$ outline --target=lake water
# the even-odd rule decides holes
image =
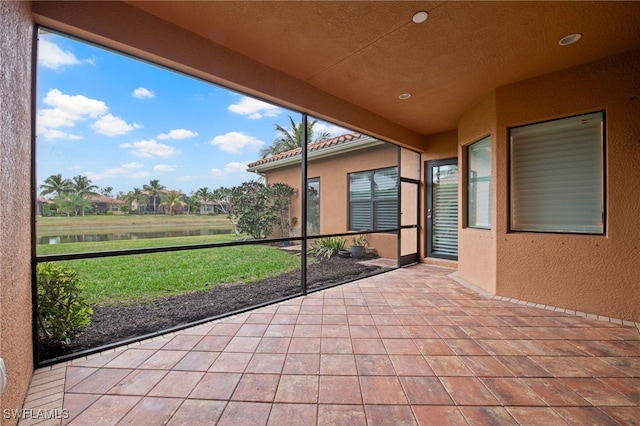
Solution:
[[[55,244],[84,242],[93,242],[119,240],[146,239],[172,237],[199,236],[229,234],[234,232],[230,229],[199,229],[195,230],[160,231],[146,232],[138,232],[104,233],[79,234],[37,237],[37,244]]]

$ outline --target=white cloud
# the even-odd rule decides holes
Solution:
[[[154,92],[149,89],[142,87],[138,87],[140,88],[136,88],[132,93],[132,96],[139,99],[150,99],[154,97],[156,97],[155,96]]]
[[[170,165],[160,164],[155,166],[152,168],[156,171],[163,172],[171,172],[176,170],[177,166],[175,165]]]
[[[143,140],[132,143],[124,143],[119,145],[121,148],[130,149],[132,154],[140,157],[147,158],[157,157],[166,158],[178,155],[180,152],[171,146],[159,143],[152,139],[150,140]]]
[[[238,102],[229,106],[228,109],[234,113],[241,115],[248,115],[250,119],[260,119],[263,117],[274,117],[279,115],[282,111],[282,109],[274,105],[269,104],[259,100],[245,96],[242,96]]]
[[[158,134],[157,138],[161,140],[174,139],[174,140],[190,138],[198,136],[198,132],[193,131],[185,129],[174,129],[166,133]]]
[[[129,124],[119,117],[116,117],[111,114],[107,114],[98,119],[91,127],[98,133],[109,136],[123,135],[135,129],[143,127],[137,123]]]
[[[186,176],[179,177],[175,180],[179,181],[190,182],[199,179],[199,177],[198,176],[188,175],[184,175]]]
[[[350,133],[354,132],[339,126],[325,123],[321,122],[317,122],[313,128],[314,133],[316,132],[320,133],[321,132],[327,132],[333,137]]]
[[[246,173],[248,162],[229,162],[223,169],[215,168],[211,170],[213,176],[219,178],[223,178],[230,175],[237,174],[242,174]]]
[[[42,36],[39,41],[38,54],[38,63],[43,66],[52,69],[57,70],[68,66],[77,65],[81,63],[72,52],[63,50],[56,44],[48,39],[44,36]]]
[[[149,172],[144,170],[144,165],[140,163],[133,162],[114,167],[110,167],[99,173],[93,172],[84,172],[83,174],[85,175],[93,181],[100,181],[106,179],[111,179],[114,177],[119,176],[127,178],[142,178],[150,176]]]
[[[77,122],[85,120],[89,118],[96,118],[106,113],[108,108],[104,102],[95,99],[91,99],[81,95],[71,95],[63,94],[59,89],[50,89],[43,100],[43,103],[53,108],[42,108],[38,110],[37,119],[37,134],[47,140],[60,139],[77,140],[83,137],[77,134],[73,134],[60,130],[56,130],[62,127],[74,127]]]
[[[250,136],[240,132],[230,132],[223,135],[216,136],[210,143],[215,146],[218,146],[222,151],[233,154],[240,154],[245,147],[247,147],[252,150],[256,151],[263,147],[266,143],[252,136]]]
[[[82,95],[71,95],[63,94],[59,89],[51,89],[47,94],[43,100],[44,103],[68,114],[72,116],[81,117],[87,116],[91,118],[95,118],[106,113],[108,108],[103,101],[88,98]]]

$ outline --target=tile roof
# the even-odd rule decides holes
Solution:
[[[308,152],[312,152],[317,151],[348,142],[360,139],[364,136],[359,133],[350,133],[313,143],[308,145]],[[294,157],[301,154],[301,148],[297,148],[250,163],[247,165],[250,168],[270,163],[287,158]]]

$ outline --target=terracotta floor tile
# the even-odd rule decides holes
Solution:
[[[349,326],[350,334],[352,339],[357,338],[381,338],[377,328],[375,326],[361,325],[355,325],[353,326]]]
[[[225,348],[225,352],[248,352],[253,353],[262,339],[259,337],[233,337],[229,342]]]
[[[361,339],[360,338],[356,339],[352,339],[353,354],[386,354],[386,349],[383,343],[382,339],[369,339],[365,338]]]
[[[478,343],[473,340],[469,339],[453,339],[445,338],[444,341],[454,353],[456,355],[488,355],[488,352],[484,349]]]
[[[569,361],[587,373],[587,377],[628,377],[628,374],[599,358],[595,357],[566,357],[565,359]]]
[[[146,349],[127,349],[121,353],[116,357],[109,362],[105,364],[106,367],[115,368],[136,368],[156,352],[156,350]],[[67,381],[69,380],[67,377]]]
[[[299,375],[282,375],[280,379],[275,397],[275,402],[294,403],[318,403],[319,381],[319,376]]]
[[[570,425],[586,425],[586,424],[602,426],[619,426],[619,424],[596,407],[553,407],[554,411]]]
[[[362,376],[391,375],[395,375],[395,371],[390,358],[385,354],[373,355],[356,355],[355,358],[357,367],[358,375]]]
[[[246,368],[252,356],[252,353],[242,353],[222,352],[216,359],[209,370],[212,372],[219,372],[242,373]]]
[[[471,376],[475,375],[471,371],[459,357],[453,356],[426,356],[425,358],[431,368],[437,376]]]
[[[322,315],[322,324],[348,325],[349,323],[348,318],[346,314],[330,314],[328,315]]]
[[[263,337],[260,342],[256,349],[256,353],[286,353],[288,349],[290,342],[290,337]]]
[[[353,347],[352,349],[351,339],[347,338],[322,338],[321,343],[321,353],[336,353],[349,354],[353,353]]]
[[[471,371],[478,377],[512,377],[513,373],[509,370],[494,357],[490,356],[464,356],[460,358]]]
[[[296,374],[312,375],[319,374],[320,370],[320,354],[287,354],[282,372],[282,374],[287,374],[291,375]]]
[[[315,338],[307,337],[293,337],[290,342],[288,353],[320,353],[321,345],[320,347],[321,340],[319,337]]]
[[[401,339],[410,338],[409,334],[406,331],[403,326],[384,325],[380,325],[375,327],[377,327],[378,333],[381,338],[389,338],[393,339],[397,338]]]
[[[318,315],[322,314],[323,306],[324,305],[317,305],[303,304],[300,308],[299,315]]]
[[[208,351],[219,352],[223,351],[231,339],[231,336],[226,335],[224,336],[206,336],[202,338],[199,343],[192,349],[198,351]]]
[[[166,424],[177,410],[182,402],[182,399],[155,397],[144,397],[132,408],[122,420],[122,424]]]
[[[347,316],[349,325],[375,325],[375,323],[372,316],[371,315],[367,313],[368,314],[348,314]]]
[[[270,324],[296,324],[298,316],[297,314],[275,314],[270,322]]]
[[[101,397],[71,421],[69,425],[96,425],[96,419],[100,419],[100,425],[116,425],[141,399],[142,397],[134,396],[106,395]]]
[[[480,380],[474,377],[440,377],[440,380],[456,404],[461,405],[487,406],[500,405],[499,401],[491,395],[488,389],[484,386]]]
[[[67,410],[68,416],[66,419],[62,419],[61,425],[65,425],[69,423],[97,400],[103,396],[101,395],[95,394],[83,394],[65,393],[64,398],[64,403],[62,408]]]
[[[287,425],[307,425],[316,424],[317,420],[317,404],[285,404],[277,403],[272,406],[268,421],[268,425],[278,426]]]
[[[225,372],[215,373],[205,373],[205,374],[193,390],[189,396],[192,398],[216,400],[228,400],[233,393],[242,375],[238,373],[231,373]]]
[[[598,380],[606,386],[624,395],[635,403],[635,404],[640,405],[640,378],[599,378]]]
[[[619,370],[623,372],[627,375],[631,377],[640,378],[640,356],[635,357],[604,357],[598,358],[601,360],[615,367]]]
[[[522,355],[526,355],[513,341],[501,339],[499,340],[489,340],[483,339],[475,341],[491,355],[515,356]]]
[[[301,305],[299,304],[291,305],[283,304],[279,306],[278,307],[276,313],[277,314],[295,314],[295,315],[299,314],[301,309]]]
[[[405,325],[404,327],[410,338],[415,339],[427,339],[438,338],[439,336],[431,326],[427,325]]]
[[[134,370],[111,388],[107,393],[109,394],[130,395],[135,395],[144,396],[152,389],[167,375],[167,371],[163,370]]]
[[[235,336],[252,337],[262,337],[268,326],[267,324],[243,324],[238,330],[235,334]]]
[[[410,406],[406,405],[365,405],[365,412],[368,424],[373,425],[408,425],[417,424]]]
[[[223,336],[234,336],[237,331],[239,330],[242,325],[242,323],[220,322],[215,324],[213,328],[207,333],[208,335]]]
[[[178,371],[169,371],[155,387],[147,394],[150,396],[179,398],[188,396],[204,375],[204,372]]]
[[[244,374],[240,380],[230,400],[241,401],[272,402],[280,379],[280,376],[276,374]]]
[[[320,404],[318,407],[318,426],[333,426],[338,425],[361,426],[366,426],[367,424],[363,405],[334,405],[336,404],[326,405]]]
[[[397,317],[401,324],[405,326],[405,328],[413,326],[414,327],[419,327],[417,326],[425,327],[432,330],[424,318],[420,315],[414,314],[415,315],[409,314],[399,314],[396,312]]]
[[[433,376],[434,372],[423,356],[419,355],[390,355],[390,358],[396,373],[399,376]]]
[[[388,354],[401,355],[420,355],[421,352],[412,339],[387,339],[383,338],[383,342]]]
[[[230,401],[225,408],[216,426],[261,425],[265,425],[267,424],[272,404],[270,403],[256,402]]]
[[[585,406],[590,405],[585,399],[580,396],[570,388],[565,385],[561,379],[553,378],[521,378],[522,381],[530,388],[549,406]]]
[[[295,324],[302,325],[321,325],[323,322],[323,315],[321,314],[299,314]]]
[[[218,352],[208,352],[192,351],[188,353],[175,365],[174,370],[197,371],[207,371],[211,366],[220,353]]]
[[[282,371],[286,356],[286,354],[254,354],[245,371],[247,373],[251,373],[280,374]]]
[[[461,412],[471,425],[485,425],[489,426],[502,425],[511,425],[516,424],[514,419],[505,408],[501,407],[460,407]]]
[[[322,314],[325,315],[334,315],[338,314],[345,315],[347,314],[346,308],[343,304],[333,305],[329,304],[325,304],[323,308]]]
[[[542,346],[550,350],[547,355],[552,356],[561,356],[565,355],[570,356],[587,356],[588,354],[570,342],[565,340],[539,340],[538,343]]]
[[[317,338],[321,337],[322,333],[322,324],[299,324],[294,327],[293,338],[306,337],[312,337]]]
[[[104,394],[112,387],[123,379],[134,370],[128,369],[116,369],[104,368],[98,370],[68,390],[68,391],[76,393],[81,393]]]
[[[453,405],[451,398],[437,377],[416,377],[407,376],[405,377],[400,377],[400,381],[404,390],[406,397],[411,405]]]
[[[93,367],[84,367],[70,366],[66,368],[65,377],[65,390],[67,391],[71,389],[76,385],[100,369]]]
[[[551,408],[543,407],[505,407],[509,413],[520,425],[538,426],[560,425],[565,423],[560,416]]]
[[[551,374],[534,362],[525,356],[497,356],[497,360],[511,371],[516,377],[550,377]]]
[[[282,324],[272,324],[268,326],[263,337],[292,337],[294,329],[294,325]]]
[[[504,406],[541,406],[545,405],[544,401],[538,397],[536,393],[518,378],[500,378],[487,377],[479,379]]]
[[[227,403],[226,401],[191,399],[184,401],[168,422],[168,426],[183,426],[215,424],[220,417]]]
[[[623,425],[640,425],[640,408],[636,406],[634,407],[600,407],[601,411],[616,421]]]
[[[394,376],[360,376],[360,385],[364,404],[406,405],[408,402],[398,378]]]
[[[601,385],[604,383],[594,378],[564,378],[562,382],[594,406],[633,406],[635,403],[622,394],[610,387]]]
[[[178,334],[172,338],[169,342],[163,346],[162,350],[182,350],[186,351],[190,350],[201,340],[203,336],[194,335]]]
[[[414,340],[415,345],[421,354],[426,356],[431,355],[455,355],[451,348],[447,345],[443,339],[435,338],[437,339],[418,339]]]
[[[321,338],[350,338],[350,333],[348,325],[340,325],[326,324],[322,326]]]
[[[555,377],[586,377],[588,376],[586,371],[565,357],[559,357],[549,356],[545,357],[535,356],[529,358],[534,362],[539,365]]]
[[[320,375],[357,375],[357,370],[354,356],[345,354],[322,354],[320,358]]]
[[[245,323],[250,324],[269,324],[271,321],[274,315],[273,313],[250,313],[246,318]]]
[[[462,426],[466,426],[468,424],[457,407],[453,406],[436,406],[412,405],[412,410],[417,421],[420,426],[427,425],[439,425]]]
[[[433,330],[437,333],[440,338],[445,339],[470,339],[470,336],[462,330],[459,326],[455,325],[432,325]]]
[[[362,404],[362,399],[358,377],[354,376],[320,376],[319,381],[319,395],[318,402],[321,404]]]

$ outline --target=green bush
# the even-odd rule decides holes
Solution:
[[[81,288],[76,271],[59,263],[48,262],[37,265],[37,278],[38,294],[37,298],[38,320],[38,336],[41,341],[53,341],[69,345],[89,324],[94,311],[85,301],[85,297]]]
[[[336,255],[339,251],[344,249],[346,244],[346,239],[342,237],[328,237],[315,240],[309,251],[311,254],[319,256],[330,257]]]

